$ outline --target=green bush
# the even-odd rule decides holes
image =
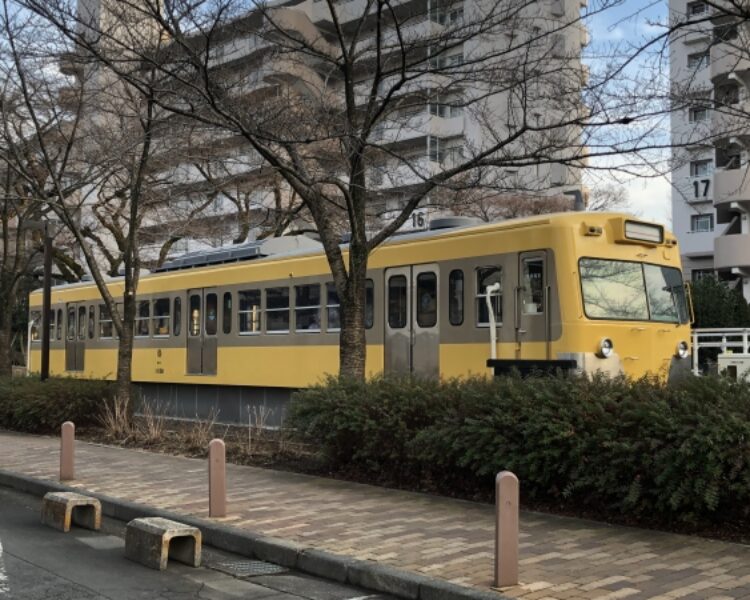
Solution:
[[[690,378],[670,387],[649,379],[638,380],[596,378],[506,378],[437,382],[402,379],[376,379],[366,383],[332,379],[294,396],[288,421],[306,441],[317,444],[329,469],[386,483],[433,488],[463,496],[490,495],[495,474],[506,468],[520,476],[524,498],[664,522],[746,518],[750,513],[750,385],[717,378]]]
[[[32,377],[19,377],[15,378],[0,378],[0,427],[35,433],[58,432],[60,425],[67,420],[73,421],[77,426],[97,425],[105,403],[112,397],[114,388],[111,382],[95,380],[81,380],[62,378],[52,378],[44,382]]]

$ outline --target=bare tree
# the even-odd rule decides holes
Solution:
[[[370,253],[402,226],[416,208],[439,194],[483,189],[486,193],[560,191],[579,180],[577,173],[590,157],[622,156],[618,169],[646,162],[649,149],[664,149],[665,143],[653,123],[654,116],[667,113],[662,89],[644,97],[640,90],[653,90],[658,83],[633,79],[625,68],[642,47],[625,56],[614,56],[590,75],[578,60],[585,32],[575,3],[553,2],[553,12],[540,12],[539,3],[528,0],[474,1],[466,3],[396,3],[386,0],[345,3],[329,0],[313,3],[305,10],[242,0],[119,1],[167,42],[147,50],[135,47],[121,26],[98,29],[95,36],[81,34],[80,17],[64,0],[26,0],[23,4],[61,29],[70,39],[145,94],[159,74],[158,106],[244,140],[248,152],[280,177],[305,206],[320,236],[341,302],[340,372],[362,378],[365,366],[364,305],[366,272]],[[338,226],[342,214],[351,234],[348,247],[341,247]],[[387,213],[391,218],[373,231],[373,215]],[[603,0],[589,11],[606,10],[613,2]],[[101,51],[102,41],[119,52]],[[141,65],[133,69],[134,54]]]

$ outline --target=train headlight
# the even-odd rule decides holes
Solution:
[[[612,354],[614,347],[612,340],[608,338],[603,338],[599,344],[599,349],[597,353],[601,358],[608,358]]]
[[[680,341],[677,346],[676,350],[676,354],[678,357],[683,359],[688,357],[689,353],[689,344],[685,341]]]

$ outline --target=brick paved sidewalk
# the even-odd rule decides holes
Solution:
[[[491,585],[494,524],[492,506],[264,469],[228,465],[229,514],[224,523],[344,555],[366,559],[484,589]],[[750,599],[750,546],[740,545],[534,513],[521,514],[521,585],[505,590],[507,595],[528,600],[701,599]],[[76,442],[77,486],[126,500],[199,517],[207,517],[207,461]],[[0,468],[31,476],[53,480],[57,478],[59,439],[0,433]]]

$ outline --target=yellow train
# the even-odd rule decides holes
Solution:
[[[677,240],[660,225],[613,213],[562,213],[474,226],[461,226],[397,236],[373,252],[369,265],[367,291],[367,373],[407,372],[444,378],[489,373],[488,358],[499,371],[511,365],[567,364],[585,372],[625,373],[636,378],[649,372],[666,379],[689,370],[690,302],[683,284]],[[145,396],[170,404],[173,413],[190,417],[219,409],[224,420],[244,420],[251,406],[263,405],[279,412],[290,390],[317,383],[325,373],[337,373],[339,305],[326,260],[319,247],[275,253],[272,241],[175,261],[161,271],[140,278],[133,373]],[[112,323],[93,282],[53,287],[50,368],[51,374],[93,378],[113,378],[116,370],[116,343]],[[30,294],[31,318],[38,320],[42,299],[40,290]],[[32,337],[31,370],[40,366],[39,334]],[[114,297],[121,293],[122,283],[115,279],[109,284]],[[497,333],[491,348],[491,330]]]

